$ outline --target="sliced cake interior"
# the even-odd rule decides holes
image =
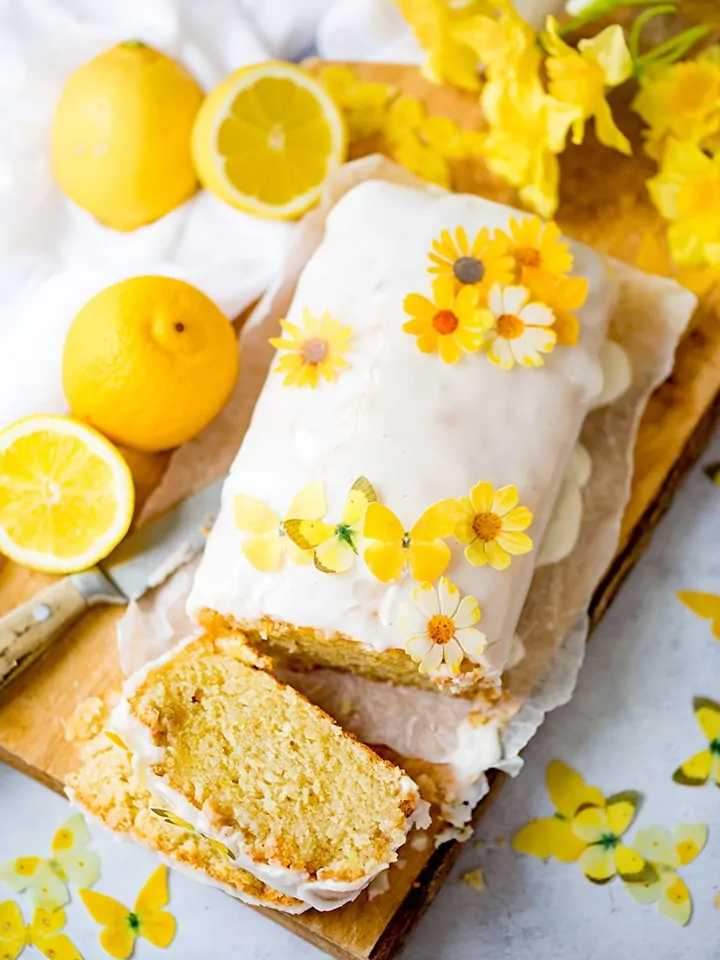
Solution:
[[[113,727],[132,751],[136,767],[163,806],[231,849],[237,863],[274,887],[321,909],[330,909],[354,897],[376,875],[393,862],[413,823],[428,825],[427,807],[412,780],[399,768],[378,756],[295,690],[249,661],[250,652],[239,638],[213,639],[207,636],[187,642],[128,680],[122,701],[113,713]]]
[[[276,891],[247,871],[236,866],[225,847],[198,834],[189,824],[185,825],[160,811],[154,813],[152,797],[133,769],[129,753],[117,739],[105,731],[110,708],[97,697],[82,703],[67,725],[67,736],[77,744],[82,765],[67,777],[66,789],[71,800],[88,815],[122,839],[132,840],[164,857],[172,867],[188,872],[196,879],[214,886],[247,903],[294,913],[304,912],[308,906],[296,899]]]

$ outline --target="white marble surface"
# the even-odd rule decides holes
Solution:
[[[712,638],[710,627],[685,609],[674,596],[678,589],[720,591],[720,488],[711,484],[698,467],[687,482],[655,536],[649,551],[633,572],[593,638],[573,702],[553,714],[527,750],[525,769],[504,790],[465,849],[457,867],[415,932],[404,955],[409,960],[602,960],[612,954],[618,960],[711,960],[720,954],[720,911],[712,905],[720,884],[720,794],[715,786],[693,789],[674,784],[670,776],[678,764],[705,745],[692,713],[692,696],[703,695],[720,699],[720,643]],[[634,901],[617,881],[598,888],[583,879],[577,866],[545,863],[514,853],[508,843],[515,831],[529,819],[552,812],[543,786],[546,762],[556,757],[568,762],[607,793],[634,787],[646,796],[636,826],[662,825],[670,828],[678,821],[705,821],[711,827],[708,848],[682,873],[694,897],[695,915],[685,930]],[[322,954],[244,906],[175,874],[171,876],[171,908],[178,920],[177,938],[164,953],[141,941],[134,954],[139,958],[167,956],[171,960],[310,960]],[[69,811],[65,801],[0,764],[0,861],[14,856],[46,853],[53,832]],[[113,842],[93,829],[95,847],[102,857],[103,871],[96,888],[130,904],[155,864],[150,854]],[[96,938],[98,929],[76,897],[67,908],[68,932],[87,960],[104,957]],[[481,893],[458,881],[460,873],[479,866],[484,869],[488,889]],[[720,432],[701,462],[720,460]],[[30,906],[26,895],[15,895],[29,920]]]

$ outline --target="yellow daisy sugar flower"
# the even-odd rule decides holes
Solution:
[[[618,25],[609,26],[591,39],[580,40],[577,50],[569,46],[559,37],[556,18],[549,16],[542,40],[549,54],[546,63],[550,95],[559,102],[571,107],[575,118],[558,118],[558,122],[566,126],[556,128],[555,136],[563,138],[571,126],[573,143],[578,144],[583,142],[586,121],[594,117],[597,138],[603,144],[629,156],[633,151],[630,142],[617,127],[606,99],[607,90],[622,83],[630,77],[633,71],[632,56],[627,46],[622,28]]]
[[[518,270],[528,267],[541,268],[552,274],[563,276],[572,269],[573,259],[568,244],[562,241],[560,227],[553,221],[544,223],[538,216],[519,219],[511,218],[509,225],[510,235],[498,230],[498,236],[506,242],[509,254],[514,260]]]
[[[404,648],[414,662],[419,664],[420,673],[427,674],[436,672],[444,662],[452,674],[457,674],[466,656],[477,663],[487,644],[487,637],[473,626],[482,618],[477,599],[471,596],[462,597],[457,586],[442,576],[436,586],[430,583],[424,583],[415,587],[412,592],[413,604],[404,603],[399,610],[398,623],[401,628],[410,634]]]
[[[417,293],[410,293],[404,300],[404,311],[412,318],[403,325],[403,331],[417,336],[417,345],[421,352],[430,354],[438,352],[445,363],[456,364],[464,353],[475,353],[482,344],[484,333],[492,322],[488,312],[480,307],[480,291],[472,286],[463,286],[457,293],[453,280],[447,276],[440,276],[432,282],[433,301]]]
[[[518,490],[513,484],[496,490],[488,481],[480,481],[472,488],[469,497],[460,499],[463,514],[455,530],[456,539],[466,545],[465,554],[468,561],[475,566],[482,566],[488,563],[497,570],[503,570],[511,564],[511,555],[523,555],[534,547],[531,538],[523,532],[530,526],[534,515],[525,507],[518,506]]]
[[[313,558],[312,550],[301,549],[285,534],[284,523],[276,512],[259,499],[239,492],[234,499],[234,516],[236,529],[250,535],[242,541],[241,550],[252,566],[263,572],[273,572],[281,567],[286,553],[295,564],[308,564]],[[324,484],[320,481],[314,481],[304,487],[292,501],[285,520],[292,519],[313,521],[322,519],[327,509]]]
[[[575,277],[562,277],[552,273],[543,267],[527,267],[522,267],[521,278],[522,285],[530,290],[534,299],[547,305],[553,312],[555,316],[553,327],[559,345],[573,346],[578,342],[579,332],[579,322],[573,312],[583,305],[587,297],[589,285],[587,278]]]
[[[654,878],[655,874],[641,854],[622,843],[621,839],[634,820],[639,802],[639,795],[634,791],[626,791],[608,798],[604,806],[584,806],[572,817],[571,828],[575,836],[587,844],[579,859],[580,866],[587,878],[597,884],[607,883],[617,875],[628,882],[642,882]]]
[[[512,282],[514,262],[510,257],[505,255],[505,245],[502,241],[491,237],[487,229],[483,228],[478,232],[470,245],[465,228],[459,225],[453,235],[447,230],[443,230],[440,236],[432,241],[432,250],[429,255],[431,264],[428,268],[428,273],[451,277],[461,285],[481,286],[483,290],[488,289],[495,283],[507,284]]]
[[[679,823],[675,828],[672,837],[668,830],[657,826],[638,831],[632,847],[654,868],[657,877],[641,883],[625,883],[625,887],[637,902],[644,904],[657,904],[658,912],[683,926],[689,922],[692,912],[692,900],[687,886],[677,873],[677,869],[690,863],[701,853],[707,842],[708,829],[706,824]]]
[[[350,67],[343,65],[330,65],[322,69],[319,74],[319,80],[340,108],[345,118],[349,139],[355,141],[376,135],[382,131],[389,102],[395,94],[395,88],[385,83],[360,81]]]
[[[695,267],[720,265],[720,150],[712,157],[693,144],[669,138],[664,151],[659,173],[647,181],[648,190],[655,205],[664,217],[671,222],[668,232],[668,244],[672,258],[680,265]]]
[[[287,338],[270,338],[269,343],[282,353],[275,368],[275,372],[286,374],[282,385],[316,388],[323,378],[327,381],[333,381],[348,364],[344,357],[350,346],[352,328],[331,317],[327,310],[319,320],[306,307],[303,312],[303,327],[284,319],[279,322]]]
[[[644,132],[646,153],[660,161],[667,136],[705,147],[707,140],[720,132],[720,47],[716,46],[695,59],[649,68],[641,73],[639,91],[632,103],[633,110],[638,113],[650,129]]]
[[[489,310],[492,326],[486,335],[486,341],[483,345],[487,350],[489,360],[504,370],[510,370],[517,363],[527,367],[539,367],[545,363],[541,354],[552,352],[558,339],[552,327],[555,321],[554,313],[545,304],[530,302],[531,294],[527,288],[520,286],[502,287],[496,284],[489,293]]]

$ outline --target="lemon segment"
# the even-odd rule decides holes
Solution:
[[[119,451],[95,430],[69,417],[57,416],[34,416],[18,421],[0,432],[0,551],[21,565],[53,573],[73,573],[90,567],[109,554],[125,535],[132,520],[134,504],[134,488],[131,473]]]
[[[206,99],[198,114],[193,131],[193,157],[200,181],[206,188],[231,205],[249,213],[275,219],[291,219],[299,216],[316,203],[326,177],[344,161],[346,152],[344,121],[335,103],[322,86],[300,69],[282,62],[270,62],[240,69],[224,80]]]

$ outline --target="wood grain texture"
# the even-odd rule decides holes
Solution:
[[[617,555],[595,596],[592,608],[593,623],[597,622],[638,557],[684,476],[695,461],[720,413],[720,325],[716,303],[702,303],[681,345],[672,377],[654,394],[642,421],[636,449],[634,482]],[[93,610],[73,630],[0,698],[0,758],[56,790],[75,762],[74,753],[64,739],[62,721],[84,698],[117,688],[121,680],[115,644],[116,609]],[[392,867],[390,891],[368,902],[365,896],[338,911],[322,915],[313,912],[298,918],[268,913],[275,920],[340,960],[385,960],[392,956],[439,888],[461,848],[449,842],[436,850],[403,850],[404,868]],[[649,202],[643,182],[653,168],[641,154],[628,158],[597,148],[590,138],[584,146],[570,149],[563,159],[563,197],[558,219],[565,232],[633,264],[643,229],[660,230],[661,221]],[[360,77],[387,82],[427,103],[429,113],[449,116],[468,128],[482,128],[481,110],[471,97],[426,83],[412,67],[362,64],[355,66]],[[480,161],[464,161],[453,164],[453,187],[513,204],[517,202],[513,191],[486,170]],[[17,567],[0,559],[0,614],[5,612],[52,582],[50,578]],[[166,459],[135,455],[130,458],[141,499],[159,482]],[[638,143],[638,129],[624,101],[616,104],[620,125]],[[503,776],[494,776],[491,794],[474,813],[476,823],[502,785]],[[375,140],[354,147],[355,156],[384,146]]]

